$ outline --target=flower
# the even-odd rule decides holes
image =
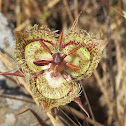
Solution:
[[[60,35],[58,41],[55,37],[55,32],[52,32],[45,26],[38,28],[38,25],[33,25],[35,26],[29,28],[23,32],[15,32],[16,42],[16,47],[15,51],[17,64],[21,67],[21,69],[26,76],[28,86],[35,97],[39,104],[43,105],[44,109],[48,111],[49,110],[54,107],[57,107],[61,105],[64,105],[72,101],[80,95],[81,86],[75,80],[79,80],[90,77],[92,73],[96,68],[100,60],[102,53],[104,49],[107,44],[107,41],[101,39],[94,35],[89,35],[86,31],[82,30],[77,31],[71,30],[63,37],[63,31]]]

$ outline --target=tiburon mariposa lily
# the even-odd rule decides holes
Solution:
[[[92,73],[96,68],[99,62],[104,49],[107,44],[107,41],[101,39],[94,35],[90,35],[90,34],[83,30],[75,31],[74,29],[76,25],[78,19],[76,19],[72,27],[65,36],[62,31],[60,35],[58,41],[55,37],[55,32],[52,32],[45,26],[38,28],[38,24],[28,28],[23,32],[16,31],[15,34],[16,40],[15,57],[17,63],[20,67],[20,70],[16,70],[8,72],[2,73],[0,75],[11,75],[22,76],[26,77],[27,83],[30,90],[33,94],[35,98],[44,108],[47,111],[55,107],[69,103],[72,101],[74,101],[79,104],[82,109],[86,112],[82,106],[79,100],[80,90],[81,92],[81,86],[76,81],[79,80],[90,77]]]

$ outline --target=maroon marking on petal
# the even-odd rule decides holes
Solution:
[[[46,40],[42,39],[33,39],[29,40],[25,40],[25,42],[28,44],[35,41],[41,41],[46,42],[53,46],[55,48],[56,48],[54,43],[51,41]]]
[[[24,63],[27,68],[28,69],[32,72],[31,68],[30,70],[25,60],[25,47],[29,44],[35,41],[43,40],[45,42],[49,43],[54,47],[56,48],[54,44],[50,41],[42,39],[35,39],[29,40],[25,40],[25,36],[27,35],[23,35],[23,37],[22,38],[18,38],[16,46],[16,50],[19,51],[20,51],[20,56],[19,57],[17,55],[17,59],[18,57],[20,59],[22,56],[22,60],[24,60]],[[24,41],[24,43],[21,43],[21,41]]]
[[[56,48],[55,44],[51,41],[46,40],[42,39],[37,38],[39,39],[34,39],[34,38],[30,40],[24,40],[26,39],[24,35],[21,39],[19,37],[18,39],[18,43],[19,45],[22,40],[26,43],[23,43],[23,48],[25,48],[25,46],[35,41],[41,41],[49,43],[50,45],[56,49]],[[17,45],[16,44],[16,46],[17,46]]]
[[[52,55],[53,54],[49,48],[44,42],[39,40],[40,43],[42,47]]]
[[[67,94],[68,97],[69,95],[72,91],[72,88]]]
[[[69,51],[67,55],[69,55],[75,52],[79,49],[81,49],[79,48],[83,46],[81,45],[80,45],[76,47],[70,51]]]
[[[78,45],[79,43],[80,42],[71,41],[67,43],[62,47],[64,48],[68,46],[69,45]]]
[[[35,39],[29,40],[25,40],[25,36],[22,36],[22,38],[18,38],[17,42],[16,47],[17,50],[21,50],[22,56],[24,55],[24,53],[26,45],[27,45],[35,41],[41,41],[49,43],[50,45],[56,49],[56,48],[55,44],[51,41],[46,40],[42,39]],[[21,43],[22,39],[24,42],[25,43]],[[23,58],[24,58],[25,57],[23,57]]]
[[[36,80],[37,80],[37,75],[34,77],[34,81],[35,81],[35,88],[38,85],[36,84]],[[38,89],[37,89],[38,90]],[[38,92],[39,92],[39,91]]]
[[[46,42],[50,44],[54,47],[56,48],[54,43],[52,41],[44,40],[44,42]]]

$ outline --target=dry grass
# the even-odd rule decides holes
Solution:
[[[42,25],[48,25],[52,30],[57,29],[65,31],[69,29],[77,15],[82,11],[77,28],[80,29],[84,29],[90,32],[96,33],[101,31],[103,38],[108,40],[109,43],[97,70],[95,70],[93,76],[86,80],[86,84],[82,84],[83,86],[87,86],[93,87],[93,89],[97,88],[101,93],[100,97],[98,98],[100,106],[106,107],[105,115],[107,115],[107,119],[100,123],[97,122],[97,119],[87,119],[87,123],[99,126],[107,125],[108,126],[126,126],[126,71],[125,73],[126,67],[126,10],[123,8],[126,7],[126,2],[119,0],[115,3],[114,0],[110,0],[109,2],[106,0],[99,1],[95,0],[80,1],[78,0],[71,1],[63,0],[48,0],[44,1],[38,0],[16,0],[14,3],[10,0],[0,0],[0,11],[7,16],[9,20],[15,24],[15,30],[22,31],[29,25],[33,25],[35,23]],[[59,126],[66,125],[70,125],[68,120],[68,124],[62,123],[65,118],[66,122],[67,120],[60,112],[55,115],[51,113],[47,113],[54,126],[61,125]],[[17,68],[7,55],[0,52],[0,58],[10,71],[11,69]],[[83,114],[75,108],[69,107],[74,115],[79,119],[84,120]],[[32,95],[25,83],[25,81],[21,78],[12,77],[16,82],[23,84],[30,94]],[[69,115],[67,118],[70,118],[70,112],[66,106],[60,108],[65,113]],[[72,122],[73,125],[83,125],[75,120],[76,124]],[[97,114],[94,113],[98,118],[101,113]],[[95,99],[90,99],[91,102]],[[84,102],[84,99],[80,99]]]

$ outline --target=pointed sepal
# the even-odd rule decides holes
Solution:
[[[0,72],[0,75],[11,75],[16,76],[25,77],[25,75],[20,69],[20,71],[16,69],[14,69],[14,70],[6,72]]]
[[[87,116],[89,119],[90,117],[88,113],[82,104],[82,103],[79,97],[78,97],[74,99],[74,102],[78,104],[78,105],[84,112]]]

